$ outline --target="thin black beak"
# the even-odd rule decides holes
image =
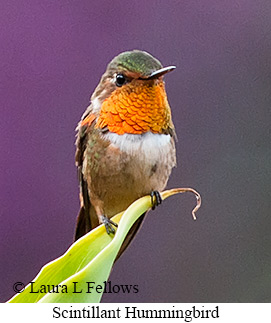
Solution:
[[[174,70],[177,67],[175,66],[167,66],[169,67],[165,67],[160,69],[156,71],[151,73],[150,75],[145,78],[146,79],[151,79],[158,78],[163,75],[169,72]]]

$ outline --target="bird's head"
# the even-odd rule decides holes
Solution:
[[[150,131],[154,133],[168,133],[174,128],[171,119],[171,113],[167,98],[163,77],[165,74],[175,69],[175,66],[163,67],[159,61],[147,52],[136,50],[121,53],[110,62],[91,98],[93,112],[98,115],[96,128],[106,129],[119,135],[127,133],[134,134],[141,134]]]

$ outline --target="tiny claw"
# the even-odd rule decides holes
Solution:
[[[105,226],[106,231],[109,236],[110,233],[115,234],[115,230],[114,227],[118,228],[118,224],[109,219],[107,216],[103,215],[101,218],[103,223]]]
[[[162,198],[160,193],[158,192],[160,191],[152,191],[150,194],[151,198],[152,210],[156,209],[154,208],[156,207],[162,203]],[[155,201],[154,199],[155,196]]]

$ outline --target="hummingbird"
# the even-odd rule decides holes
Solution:
[[[76,154],[75,158],[78,172],[80,191],[80,209],[77,221],[75,236],[75,241],[100,224],[104,224],[108,234],[114,234],[117,226],[110,218],[116,214],[126,209],[132,202],[145,195],[152,195],[153,208],[162,202],[159,192],[165,188],[173,167],[176,166],[175,131],[165,88],[164,75],[175,69],[175,66],[163,67],[160,61],[147,52],[139,50],[125,51],[112,59],[91,97],[90,104],[84,113],[77,127],[76,142]],[[136,234],[142,223],[145,213],[135,223],[130,230],[121,248],[119,255],[126,249]]]

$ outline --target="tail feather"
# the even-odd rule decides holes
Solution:
[[[90,222],[89,219],[89,215],[88,215],[86,210],[85,207],[82,206],[80,209],[77,219],[76,229],[75,232],[74,241],[78,240],[80,238],[85,235],[85,234],[91,230]]]
[[[146,214],[146,211],[145,213],[141,215],[133,225],[129,231],[120,249],[115,261],[117,261],[130,244],[138,232],[141,227],[142,224]]]

